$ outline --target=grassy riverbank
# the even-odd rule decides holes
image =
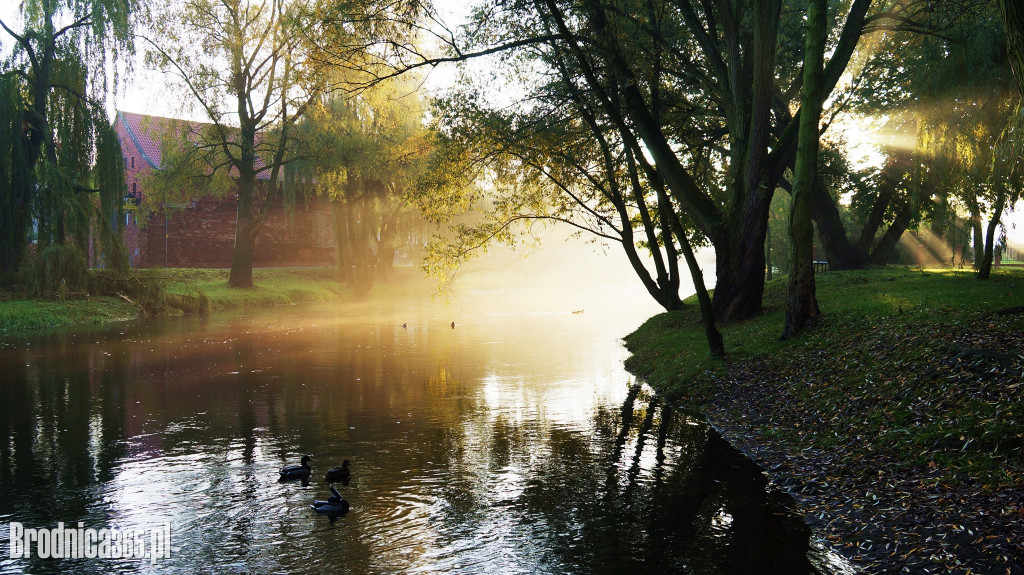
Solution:
[[[80,325],[97,325],[113,321],[136,319],[138,312],[137,306],[115,297],[96,297],[83,300],[75,300],[62,302],[43,300],[18,300],[0,301],[0,338],[4,335],[26,335],[46,332]]]
[[[350,291],[345,284],[334,280],[334,268],[257,268],[253,270],[254,287],[250,289],[235,289],[228,286],[229,269],[210,269],[184,268],[139,270],[140,276],[161,281],[167,294],[186,294],[190,286],[203,293],[209,301],[211,310],[219,310],[303,303],[326,303],[338,301],[350,295]]]
[[[159,282],[167,298],[200,293],[209,301],[209,310],[221,310],[305,303],[327,303],[347,300],[358,296],[346,284],[335,281],[333,268],[254,268],[254,289],[234,289],[227,286],[229,269],[178,268],[137,270],[138,277],[145,281]],[[81,325],[100,324],[112,321],[137,319],[142,311],[135,302],[112,296],[94,297],[61,301],[13,299],[0,300],[0,335],[35,335]],[[434,284],[422,278],[418,270],[400,267],[393,272],[390,284],[373,286],[368,295],[406,295],[412,290],[429,293]]]
[[[685,311],[655,316],[626,339],[633,354],[626,366],[660,391],[706,413],[712,423],[762,465],[803,506],[809,523],[838,549],[870,572],[908,572],[1020,573],[1024,547],[1024,310],[1024,280],[1022,270],[999,270],[988,282],[978,282],[970,272],[888,269],[817,275],[819,300],[825,318],[822,323],[793,341],[778,342],[784,319],[785,278],[768,283],[765,299],[766,313],[750,321],[723,326],[729,358],[721,361],[708,357],[695,304]]]

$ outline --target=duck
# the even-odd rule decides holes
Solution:
[[[300,480],[307,481],[311,474],[311,469],[309,463],[312,459],[310,455],[303,455],[301,459],[301,465],[296,465],[286,466],[280,470],[280,481]]]
[[[333,468],[328,470],[324,478],[324,482],[332,483],[340,481],[344,485],[348,485],[350,481],[350,477],[349,460],[344,460],[342,466]]]
[[[350,507],[349,503],[341,497],[340,493],[335,488],[332,483],[329,487],[332,497],[325,501],[316,499],[310,507],[315,513],[328,516],[332,524],[338,517],[347,513]]]

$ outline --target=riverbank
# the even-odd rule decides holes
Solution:
[[[784,319],[785,277],[766,285],[765,314],[746,322],[722,326],[729,356],[725,361],[709,358],[695,303],[684,311],[657,315],[625,339],[633,354],[626,367],[663,393],[705,413],[714,426],[765,469],[771,478],[794,496],[816,534],[869,573],[1024,573],[1024,329],[1024,270],[1000,270],[987,282],[978,282],[970,272],[884,269],[852,272],[831,272],[817,276],[819,303],[825,315],[822,323],[792,341],[778,342]]]
[[[229,269],[169,268],[135,270],[141,280],[160,284],[166,298],[201,295],[208,303],[208,309],[212,311],[306,303],[330,303],[358,297],[346,284],[334,281],[334,268],[257,268],[253,270],[255,287],[251,289],[234,289],[227,286]],[[127,321],[139,318],[143,311],[135,300],[113,296],[92,296],[77,299],[71,298],[61,301],[12,299],[0,300],[0,335],[26,336],[43,334],[77,326],[98,325],[113,321]],[[412,289],[428,293],[433,284],[422,278],[417,269],[395,269],[390,284],[371,287],[370,295],[392,294],[401,295]]]

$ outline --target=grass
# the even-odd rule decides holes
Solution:
[[[235,289],[228,286],[229,269],[207,269],[175,268],[164,269],[140,270],[141,275],[162,281],[168,294],[185,294],[190,285],[204,293],[209,300],[211,309],[218,310],[302,303],[324,303],[338,301],[352,292],[342,283],[335,281],[333,268],[258,268],[253,270],[254,287],[249,289]]]
[[[951,557],[949,565],[970,556],[987,570],[1000,565],[999,556],[1018,553],[1021,537],[992,538],[993,552],[986,553],[987,539],[958,550],[942,548],[924,525],[943,530],[942,521],[958,524],[988,517],[974,528],[997,536],[1000,529],[1019,534],[1012,526],[1022,512],[1019,505],[1004,507],[992,502],[1019,500],[1024,482],[1024,316],[1019,307],[1024,305],[1024,269],[1002,269],[981,283],[968,271],[887,268],[816,275],[819,304],[824,314],[822,322],[790,341],[778,341],[784,322],[785,277],[768,283],[765,294],[765,313],[751,320],[722,326],[728,356],[725,360],[709,357],[695,302],[688,309],[653,317],[625,340],[633,354],[626,366],[658,390],[702,411],[733,441],[749,451],[767,468],[787,469],[790,489],[817,493],[804,507],[827,518],[839,546],[863,537],[864,530],[879,530],[880,547],[872,552],[855,547],[850,554],[883,571],[901,568],[915,559],[884,557],[885,537],[932,550],[922,557]],[[931,518],[907,518],[919,509],[931,509]]]
[[[62,302],[38,300],[17,300],[0,302],[0,335],[21,335],[47,332],[78,325],[96,325],[114,321],[134,319],[137,315],[137,308],[129,303],[120,299],[111,297],[101,297],[84,300],[74,300]]]
[[[722,372],[728,365],[799,351],[824,351],[838,331],[851,335],[881,329],[883,323],[891,330],[920,329],[926,326],[957,325],[998,308],[1024,304],[1024,270],[1000,270],[987,282],[978,282],[970,271],[922,270],[889,267],[884,269],[826,273],[816,276],[818,303],[824,314],[822,323],[790,341],[779,341],[784,322],[785,277],[766,283],[764,302],[764,313],[750,320],[720,325],[729,356],[725,361],[708,356],[695,298],[687,300],[688,309],[661,314],[652,318],[625,340],[633,355],[627,362],[628,368],[662,391],[677,395],[693,388],[694,380],[706,372]]]
[[[228,288],[228,269],[185,268],[147,269],[135,271],[141,279],[162,282],[169,301],[196,294],[196,289],[207,297],[211,311],[305,303],[329,303],[357,297],[350,287],[334,280],[334,268],[254,268],[254,287],[249,289]],[[74,326],[101,324],[109,321],[136,319],[140,313],[138,306],[117,297],[90,297],[85,299],[58,302],[43,300],[16,300],[0,301],[0,335],[26,335],[43,333]],[[435,285],[422,277],[417,269],[397,268],[392,273],[390,283],[374,285],[368,293],[372,296],[397,297],[414,293],[429,294]]]

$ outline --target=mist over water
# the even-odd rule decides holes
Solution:
[[[623,370],[621,338],[658,310],[632,276],[610,267],[588,271],[583,251],[567,246],[534,255],[520,274],[505,262],[501,274],[465,278],[451,301],[367,299],[332,306],[286,307],[192,319],[168,319],[43,339],[6,342],[0,352],[0,424],[7,439],[0,449],[0,572],[75,573],[137,572],[512,573],[618,573],[630,568],[646,573],[808,573],[806,528],[779,495],[766,492],[764,477],[695,417],[670,408]],[[10,559],[6,553],[9,521],[39,528],[81,522],[88,527],[149,528],[171,523],[172,555],[154,565],[143,561]],[[345,459],[352,461],[352,482],[338,488],[352,510],[332,524],[308,509],[313,500],[330,496],[322,474]],[[311,484],[279,484],[277,470],[305,454],[314,456]]]

